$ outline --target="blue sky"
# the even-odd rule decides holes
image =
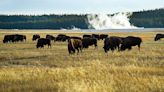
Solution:
[[[0,0],[0,14],[79,14],[94,13],[99,14],[101,13],[110,14],[118,12],[136,11],[141,10],[145,10],[159,8],[164,8],[164,0]]]

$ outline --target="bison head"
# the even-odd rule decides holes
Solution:
[[[155,41],[160,40],[160,37],[158,36],[156,36],[154,40]]]

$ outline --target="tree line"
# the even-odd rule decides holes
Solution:
[[[87,15],[37,15],[39,16],[29,15],[0,15],[0,29],[63,29],[61,28],[66,29],[70,29],[75,27],[78,28],[84,29],[88,29],[88,24]]]

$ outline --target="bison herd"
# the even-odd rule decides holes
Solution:
[[[80,50],[81,51],[81,53],[83,48],[87,48],[92,45],[96,47],[94,48],[97,48],[97,42],[100,40],[104,40],[104,44],[103,48],[106,53],[110,50],[113,52],[115,50],[122,51],[127,50],[125,49],[131,50],[133,46],[138,46],[139,50],[142,42],[142,39],[139,37],[129,36],[125,37],[111,36],[110,37],[106,34],[91,34],[93,35],[84,34],[82,38],[81,37],[73,36],[68,36],[64,34],[60,34],[55,37],[52,35],[47,34],[45,38],[41,38],[39,34],[34,34],[32,38],[32,41],[36,41],[37,40],[36,48],[42,48],[45,46],[43,45],[48,45],[48,47],[51,47],[51,41],[57,42],[56,41],[60,42],[64,42],[67,41],[68,43],[68,50],[69,54],[75,53],[77,51],[78,54]],[[3,43],[16,42],[22,41],[20,42],[26,41],[26,36],[24,35],[17,34],[14,34],[10,35],[5,35],[4,38]],[[160,38],[164,38],[164,34],[156,34],[155,38],[153,39],[156,41],[162,39]]]
[[[26,40],[26,36],[24,35],[14,34],[12,35],[5,35],[4,38],[3,43],[13,42],[17,42],[21,41],[21,42]]]

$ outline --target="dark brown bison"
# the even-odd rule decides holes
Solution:
[[[82,40],[83,48],[88,48],[90,46],[94,45],[96,49],[97,45],[97,39],[95,38],[84,37]]]
[[[120,46],[122,42],[123,37],[122,39],[122,37],[111,36],[113,37],[106,38],[104,41],[104,47],[103,47],[105,52],[107,53],[110,49],[112,52],[116,49],[120,50]]]
[[[21,42],[26,40],[26,36],[24,35],[16,34],[12,34],[14,35],[5,35],[4,38],[3,43],[12,42],[17,42],[21,41]]]
[[[106,34],[100,34],[100,39],[103,40],[109,36]]]
[[[140,50],[140,47],[142,40],[140,37],[129,36],[125,38],[124,38],[122,42],[121,49],[121,51],[123,51],[127,49],[131,50],[132,48],[132,46],[136,46],[137,45]]]
[[[56,41],[62,41],[63,42],[69,39],[71,37],[64,35],[66,34],[60,34],[56,37]]]
[[[40,38],[40,35],[36,34],[34,34],[32,38],[32,41],[34,41]]]
[[[48,47],[51,47],[51,41],[49,39],[43,38],[39,38],[41,39],[38,39],[36,47],[39,48],[39,47],[42,48],[45,46],[43,45],[48,45]]]
[[[70,38],[72,39],[68,39],[68,50],[69,54],[75,53],[77,49],[77,52],[78,54],[80,49],[82,53],[82,41],[78,39],[74,39]]]
[[[156,34],[155,39],[154,37],[154,41],[158,41],[159,40],[162,38],[164,38],[164,34]]]
[[[14,42],[14,35],[5,35],[4,38],[3,43],[12,42]]]
[[[57,39],[53,36],[48,34],[46,35],[46,39],[49,39],[51,41],[55,41]]]
[[[15,34],[14,37],[14,42],[17,42],[22,41],[20,42],[25,41],[26,41],[26,36],[25,35]]]
[[[98,34],[92,34],[92,38],[97,38],[95,39],[100,40],[100,35]]]
[[[87,37],[88,38],[92,38],[92,35],[85,34],[84,33],[83,38]]]

